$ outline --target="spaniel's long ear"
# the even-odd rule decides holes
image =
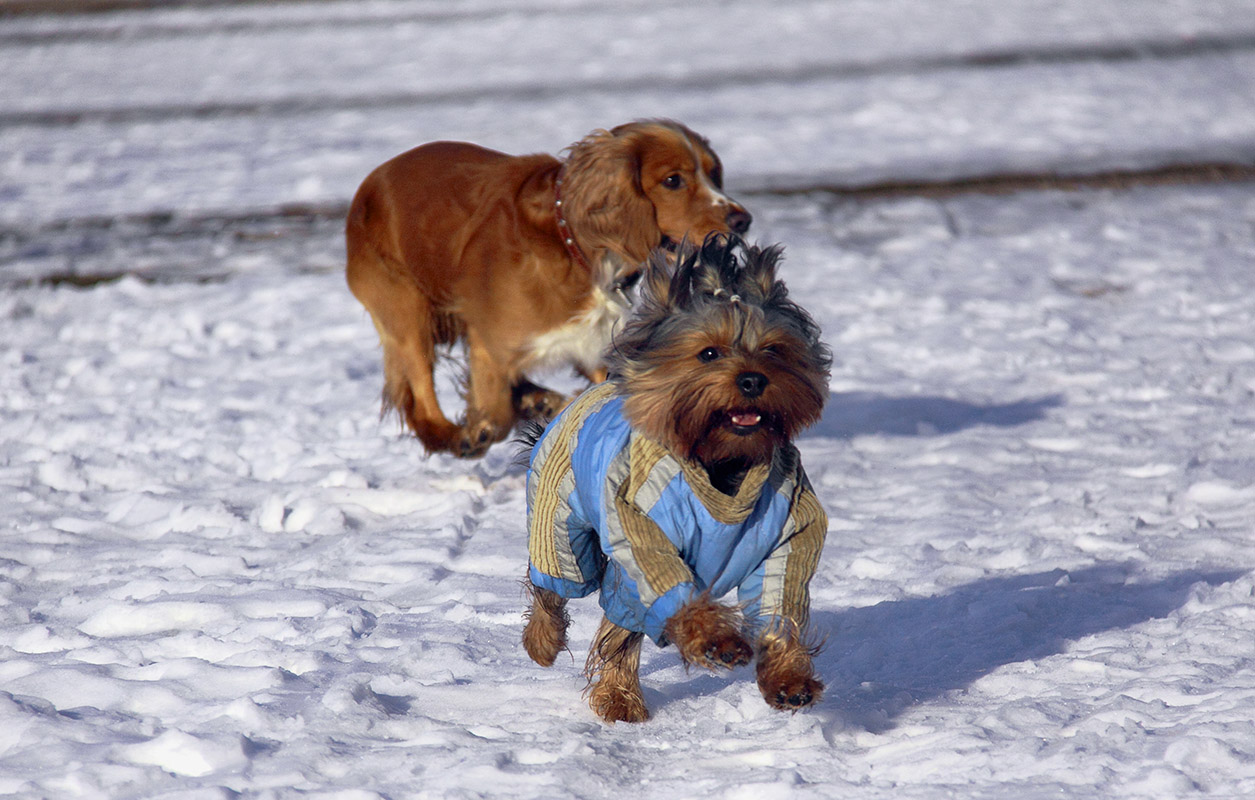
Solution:
[[[596,251],[609,250],[632,264],[642,264],[661,239],[653,206],[642,190],[640,171],[644,143],[635,132],[598,130],[569,148],[562,191],[565,216],[581,247],[593,258]]]

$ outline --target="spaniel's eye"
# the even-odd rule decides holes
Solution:
[[[719,168],[715,168],[710,173],[710,177],[711,181],[716,188],[722,190],[723,186],[723,181],[722,170]]]
[[[663,186],[669,189],[680,189],[684,184],[684,177],[678,173],[674,173],[667,176],[662,182]]]
[[[717,348],[713,347],[707,347],[700,352],[697,357],[701,361],[705,363],[711,362],[720,358],[721,354]]]

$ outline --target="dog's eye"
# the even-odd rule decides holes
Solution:
[[[680,189],[684,184],[684,177],[678,173],[674,173],[664,178],[662,182],[663,186],[669,189]]]
[[[699,360],[705,363],[711,362],[720,358],[721,354],[717,348],[713,347],[707,347],[700,352],[697,356]]]
[[[717,167],[711,170],[709,176],[714,186],[718,189],[722,190],[723,186],[723,179],[722,170]]]

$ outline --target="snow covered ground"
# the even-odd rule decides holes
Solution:
[[[272,208],[283,203],[345,203],[369,169],[414,144],[437,138],[467,139],[510,152],[555,152],[595,128],[642,116],[673,116],[711,137],[727,165],[730,188],[751,189],[1027,172],[1146,167],[1183,160],[1254,160],[1255,3],[1240,0],[975,0],[941,3],[930,0],[642,0],[611,2],[469,0],[450,15],[443,3],[384,0],[176,10],[56,19],[18,18],[0,24],[0,226],[27,226],[65,218],[171,212],[186,215]]]
[[[854,199],[826,193],[764,194],[751,189],[995,174],[1004,171],[1138,168],[1255,154],[1255,15],[1249,2],[967,2],[949,14],[926,2],[545,3],[475,0],[458,6],[397,2],[246,5],[81,16],[0,18],[0,73],[25,77],[0,89],[0,511],[0,793],[26,798],[428,797],[1025,798],[1247,797],[1255,794],[1255,191],[1243,183]],[[430,456],[376,415],[381,377],[372,325],[343,285],[338,221],[267,214],[288,204],[341,204],[373,164],[422,139],[456,135],[514,150],[555,150],[592,128],[644,114],[675,114],[712,136],[755,219],[754,236],[786,244],[785,280],[820,322],[838,358],[825,418],[798,443],[832,526],[813,592],[828,693],[819,707],[791,716],[767,709],[746,669],[725,677],[683,671],[673,651],[646,648],[642,681],[655,718],[642,726],[603,726],[584,705],[580,667],[598,616],[593,600],[573,605],[573,656],[543,671],[519,647],[525,561],[523,474],[506,444],[476,463]],[[81,288],[41,278],[128,272],[146,275]],[[536,60],[554,46],[576,85]],[[980,53],[1036,53],[988,65]]]

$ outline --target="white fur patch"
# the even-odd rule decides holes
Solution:
[[[548,369],[571,364],[591,373],[602,365],[602,356],[613,335],[623,323],[630,311],[631,303],[621,292],[594,286],[588,307],[565,324],[541,334],[529,343],[525,369]]]

